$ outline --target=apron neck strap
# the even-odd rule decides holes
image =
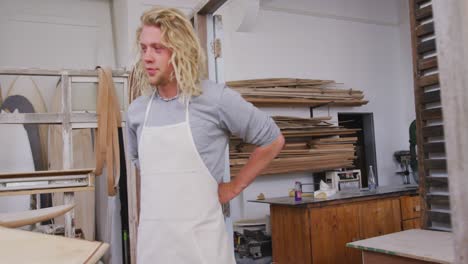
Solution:
[[[190,97],[186,96],[186,98],[184,95],[184,100],[183,100],[185,104],[185,121],[188,122],[189,122],[189,109]]]
[[[149,113],[150,109],[151,109],[153,100],[156,93],[156,90],[155,90],[150,98],[146,108],[144,120],[143,125],[144,128],[146,126]],[[189,122],[189,107],[190,97],[184,97],[183,102],[184,100],[185,108],[185,121],[188,122]]]
[[[156,90],[155,90],[150,98],[149,102],[148,103],[146,108],[144,120],[143,125],[144,128],[146,126],[147,120],[149,114],[149,110],[150,111],[154,96],[155,96]]]

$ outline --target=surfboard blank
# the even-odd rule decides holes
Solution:
[[[19,212],[7,213],[0,214],[0,226],[8,227],[11,228],[15,228],[27,225],[29,225],[48,220],[64,214],[69,211],[76,205],[71,204],[69,205],[64,205],[52,207],[42,209],[23,211]]]

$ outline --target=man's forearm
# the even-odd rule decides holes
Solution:
[[[239,172],[235,177],[233,181],[237,192],[241,193],[240,192],[248,186],[269,164],[280,152],[284,145],[284,138],[281,134],[280,136],[267,146],[257,147],[252,153],[247,163],[243,166]]]

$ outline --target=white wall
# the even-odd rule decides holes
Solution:
[[[109,5],[109,1],[43,0],[39,1],[23,0],[2,0],[0,6],[0,32],[2,40],[0,44],[0,67],[49,68],[93,68],[98,64],[114,66],[114,56]]]
[[[225,67],[225,77],[227,81],[244,79],[282,77],[329,79],[342,83],[347,87],[363,90],[369,102],[366,106],[349,108],[331,108],[330,112],[336,121],[336,112],[374,112],[377,160],[379,180],[381,185],[402,184],[401,178],[394,173],[399,169],[393,159],[393,153],[398,150],[409,148],[408,137],[409,125],[414,116],[410,36],[409,34],[408,9],[403,0],[334,0],[293,1],[263,0],[261,4],[256,25],[247,33],[235,31],[241,17],[236,6],[236,1],[231,1],[219,11],[223,18],[224,31],[223,52]],[[232,218],[259,218],[268,213],[268,206],[244,202],[250,199],[255,199],[260,192],[266,193],[267,197],[285,196],[296,180],[301,179],[305,182],[310,178],[310,174],[296,174],[259,177],[244,193],[242,202],[237,201]],[[266,110],[271,114],[283,115],[291,113],[291,109],[271,108]],[[308,108],[296,108],[294,114],[300,116],[309,116]],[[328,115],[328,108],[314,109],[314,116]]]
[[[0,4],[0,67],[11,68],[73,69],[93,69],[98,65],[115,67],[114,48],[111,25],[110,10],[110,1],[104,0],[77,1],[73,0],[43,0],[39,1],[27,0],[2,0]],[[58,78],[45,78],[33,77],[42,93],[48,107],[55,91],[55,86]],[[0,76],[0,83],[4,99],[14,76]]]

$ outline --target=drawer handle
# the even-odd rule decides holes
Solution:
[[[419,205],[414,207],[414,212],[420,212],[421,211],[421,207]]]

